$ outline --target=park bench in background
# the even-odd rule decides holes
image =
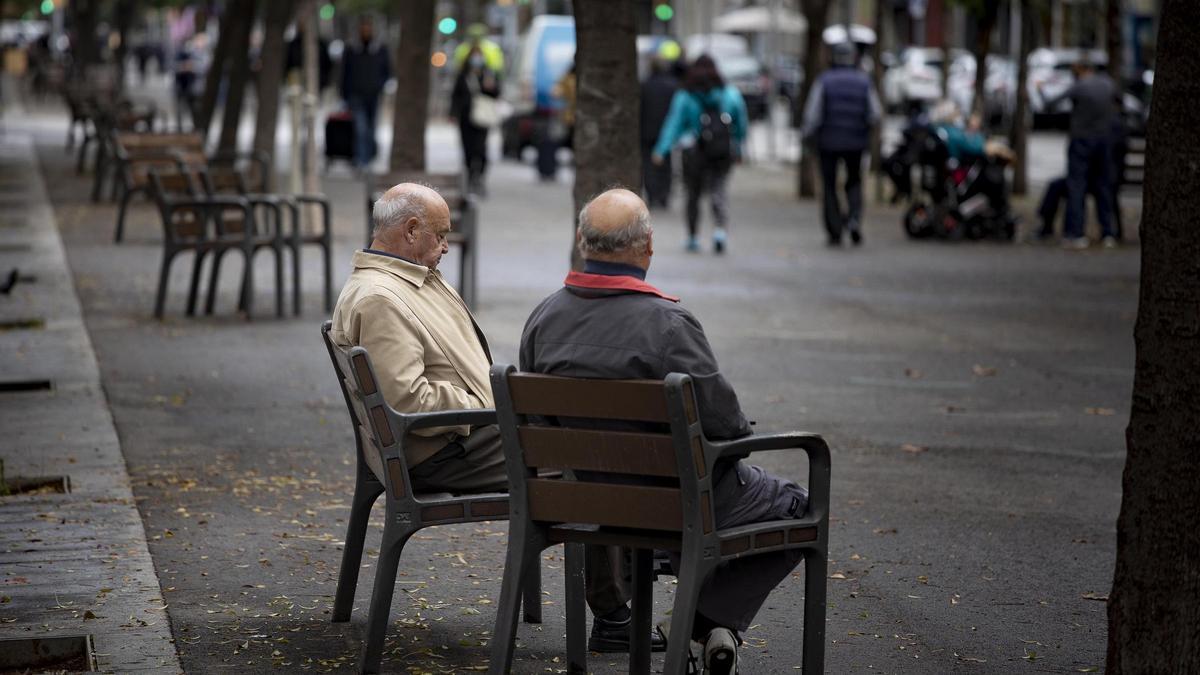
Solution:
[[[229,250],[239,250],[245,259],[239,305],[249,319],[253,306],[253,259],[255,250],[270,244],[270,235],[257,235],[252,207],[247,200],[237,196],[213,196],[201,194],[190,175],[182,172],[161,172],[152,168],[147,171],[148,192],[159,210],[163,231],[163,256],[156,295],[154,315],[158,319],[163,317],[171,264],[177,255],[190,250],[194,255],[193,266],[187,304],[187,315],[194,315],[201,270],[204,259],[210,252],[219,257]],[[222,224],[230,212],[236,212],[241,222],[250,224],[235,232],[226,232]],[[214,287],[210,286],[206,310],[211,313]],[[277,287],[276,300],[280,312],[283,304],[282,289]]]
[[[429,526],[506,519],[509,511],[508,494],[501,493],[453,495],[413,493],[403,446],[404,437],[413,430],[431,427],[494,424],[495,412],[491,409],[451,411],[404,415],[393,410],[384,399],[367,352],[363,347],[343,348],[334,344],[330,336],[331,322],[325,321],[321,331],[347,406],[356,442],[356,479],[332,618],[333,622],[349,622],[371,507],[380,494],[384,495],[386,516],[367,622],[366,639],[360,663],[360,671],[373,673],[379,670],[398,566],[405,543],[416,532]],[[528,574],[524,589],[525,620],[530,623],[541,623],[540,567],[536,564],[527,567]]]
[[[827,444],[817,435],[802,433],[758,435],[716,443],[704,437],[690,377],[675,372],[662,381],[627,381],[572,379],[514,372],[512,365],[494,365],[491,378],[510,480],[510,532],[489,672],[499,675],[511,669],[522,578],[548,545],[567,543],[568,568],[578,564],[578,544],[624,546],[634,550],[632,637],[629,673],[650,672],[651,570],[653,550],[678,551],[682,558],[663,673],[683,674],[701,584],[719,563],[741,557],[789,549],[804,551],[805,591],[803,626],[803,672],[823,672],[830,462]],[[713,509],[713,467],[719,459],[761,451],[799,448],[808,454],[810,500],[804,517],[719,529]],[[566,604],[568,672],[586,672],[583,609],[580,594],[569,584]],[[643,432],[597,430],[597,426],[632,423],[661,431]],[[537,472],[548,469],[564,471],[560,477],[545,477]],[[613,474],[621,474],[622,483],[613,483]]]
[[[459,292],[466,305],[473,309],[477,298],[477,264],[476,259],[477,211],[474,199],[467,190],[464,177],[457,173],[399,172],[381,174],[366,174],[366,246],[370,246],[374,224],[372,217],[373,205],[388,188],[401,183],[409,182],[427,185],[437,190],[449,205],[452,231],[448,237],[449,244],[458,246],[460,251],[459,268]]]
[[[203,154],[204,140],[199,133],[142,133],[116,132],[113,137],[113,149],[116,162],[114,180],[118,181],[120,202],[114,239],[118,243],[123,239],[124,221],[129,202],[135,194],[146,194],[149,188],[148,175],[151,169],[167,172],[174,171],[181,156],[196,153]]]

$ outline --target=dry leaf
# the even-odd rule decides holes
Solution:
[[[918,454],[926,452],[927,448],[913,444],[909,443],[904,443],[900,449],[904,452],[912,454]]]
[[[1106,602],[1109,600],[1108,595],[1104,595],[1093,592],[1088,592],[1081,595],[1081,598],[1091,600]]]
[[[1112,416],[1116,414],[1115,409],[1109,408],[1087,407],[1084,412],[1089,415],[1106,416]]]
[[[919,369],[911,368],[905,368],[904,374],[908,377],[912,379],[921,379],[923,375]]]
[[[973,373],[977,376],[982,377],[988,377],[995,376],[998,372],[997,368],[975,364],[972,369]]]

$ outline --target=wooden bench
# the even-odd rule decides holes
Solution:
[[[118,183],[119,193],[119,205],[114,240],[118,243],[122,240],[126,212],[130,201],[135,194],[147,194],[149,186],[148,177],[152,168],[162,172],[175,172],[181,157],[193,153],[203,153],[204,143],[203,136],[196,133],[149,133],[115,132],[112,139],[114,155],[117,163],[115,179]]]
[[[804,552],[805,590],[801,663],[805,673],[823,673],[830,466],[829,448],[818,435],[802,433],[757,435],[726,442],[709,441],[702,433],[700,410],[688,375],[673,373],[663,381],[624,381],[564,378],[516,372],[512,366],[497,364],[490,372],[510,480],[510,525],[507,558],[493,639],[489,672],[498,675],[511,669],[522,578],[548,545],[567,543],[567,569],[578,567],[579,543],[633,548],[633,618],[629,673],[649,673],[653,550],[675,551],[682,556],[663,673],[683,674],[701,585],[719,563],[747,556],[794,549]],[[712,480],[717,461],[762,450],[803,449],[808,455],[809,503],[803,517],[717,529]],[[569,583],[566,607],[568,672],[586,672],[582,594]],[[631,425],[646,432],[599,430],[617,424],[627,429]],[[546,477],[544,470],[561,470],[559,477]]]
[[[429,427],[494,424],[496,411],[489,409],[451,411],[401,415],[385,402],[367,350],[361,347],[345,348],[334,344],[330,336],[331,322],[325,321],[320,329],[350,415],[356,446],[356,478],[332,617],[334,623],[350,621],[371,505],[383,494],[386,516],[367,622],[366,639],[359,665],[362,673],[373,673],[379,670],[398,566],[405,543],[416,532],[429,526],[508,519],[509,495],[502,493],[451,495],[446,493],[422,494],[413,492],[403,445],[408,432]],[[524,588],[525,621],[529,623],[541,623],[540,566],[530,565]]]
[[[398,184],[408,182],[427,185],[438,191],[449,206],[452,231],[448,237],[449,243],[460,248],[459,271],[459,293],[468,307],[474,309],[477,298],[477,266],[475,244],[477,229],[477,208],[473,197],[466,188],[465,179],[460,173],[392,172],[384,174],[368,174],[366,178],[366,246],[370,246],[374,227],[372,212],[374,204],[386,190]]]

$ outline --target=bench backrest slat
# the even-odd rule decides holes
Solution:
[[[675,451],[671,436],[666,434],[602,431],[529,425],[518,426],[525,464],[530,467],[566,470],[581,470],[625,474],[636,474],[675,478],[678,474]]]
[[[515,414],[520,415],[583,417],[644,422],[668,423],[669,419],[662,382],[646,380],[581,380],[523,373],[509,376],[509,387]]]

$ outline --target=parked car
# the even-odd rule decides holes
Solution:
[[[768,110],[768,97],[770,90],[770,78],[763,64],[756,58],[749,54],[725,54],[720,53],[712,55],[719,71],[726,83],[737,88],[745,101],[749,120],[753,121],[766,118]]]
[[[987,69],[984,84],[983,112],[985,123],[993,128],[999,126],[1012,117],[1016,101],[1017,75],[1016,65],[1010,59],[996,55],[988,55],[986,59]],[[976,60],[973,54],[963,54],[952,62],[947,82],[949,97],[965,113],[973,109],[976,80]]]
[[[937,48],[909,47],[901,51],[897,56],[895,66],[888,69],[883,78],[883,96],[885,105],[892,109],[925,106],[942,98],[942,79],[943,51]]]
[[[542,134],[548,133],[549,126],[564,104],[553,93],[554,86],[573,64],[576,46],[574,20],[571,16],[542,15],[534,18],[528,30],[520,40],[516,55],[508,74],[502,95],[511,107],[511,113],[501,124],[503,154],[507,157],[519,158],[526,147],[533,147]]]

